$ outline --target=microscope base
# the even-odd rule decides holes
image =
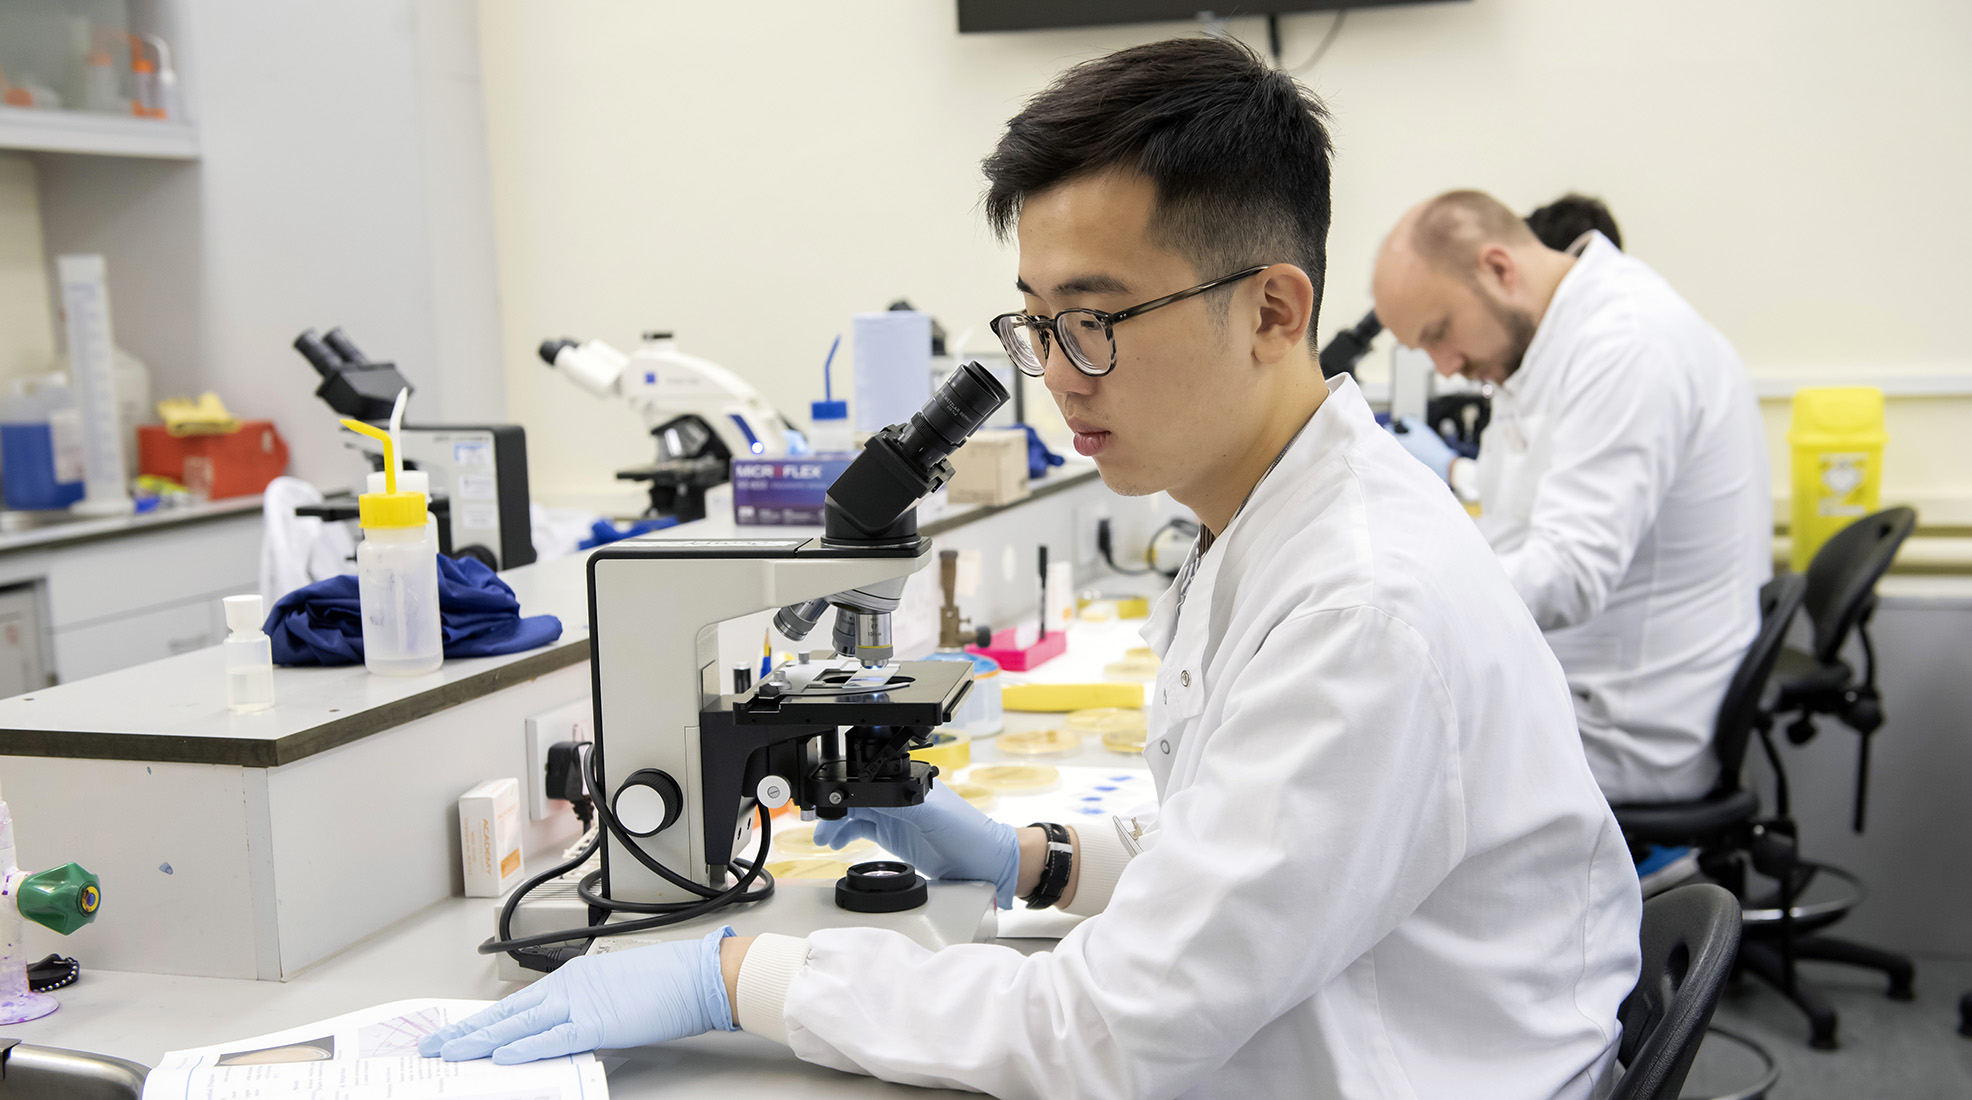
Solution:
[[[731,906],[705,918],[646,932],[599,938],[591,945],[588,954],[602,954],[664,941],[696,939],[729,923],[741,936],[769,933],[802,936],[821,929],[841,927],[873,927],[898,931],[931,951],[955,944],[992,941],[998,931],[991,884],[964,882],[930,884],[927,902],[915,910],[890,914],[860,914],[841,909],[835,903],[835,880],[784,879],[777,881],[775,897],[764,903]],[[544,884],[516,909],[511,929],[517,937],[587,924],[587,907],[576,897],[572,885]],[[505,954],[497,956],[499,978],[506,981],[531,981],[541,974],[521,967]],[[495,923],[501,902],[491,909]]]

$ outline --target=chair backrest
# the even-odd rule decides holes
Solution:
[[[1769,581],[1760,591],[1761,620],[1758,633],[1742,657],[1723,698],[1715,721],[1713,749],[1721,767],[1720,788],[1728,790],[1737,788],[1740,770],[1755,724],[1761,712],[1762,695],[1783,646],[1789,626],[1804,603],[1808,582],[1801,574],[1781,573]]]
[[[1619,1010],[1623,1029],[1618,1054],[1626,1069],[1612,1094],[1612,1100],[1677,1100],[1736,957],[1741,927],[1741,908],[1731,893],[1712,883],[1681,886],[1645,901],[1641,925],[1642,964],[1638,984]]]
[[[1813,627],[1813,654],[1822,665],[1835,662],[1848,634],[1868,609],[1876,581],[1887,571],[1902,542],[1914,531],[1917,515],[1910,507],[1895,507],[1861,518],[1835,534],[1816,552],[1807,569],[1806,610]]]

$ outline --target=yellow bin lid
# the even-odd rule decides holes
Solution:
[[[1817,387],[1797,389],[1793,399],[1788,439],[1791,444],[1809,446],[1881,446],[1887,439],[1884,423],[1884,395],[1877,387]]]

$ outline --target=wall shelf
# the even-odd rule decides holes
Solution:
[[[0,150],[27,150],[112,156],[193,160],[199,157],[198,131],[192,124],[78,111],[0,107]]]

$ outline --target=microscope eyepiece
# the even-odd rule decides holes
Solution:
[[[906,423],[892,425],[877,433],[829,489],[825,516],[826,540],[835,545],[899,545],[914,542],[917,536],[915,509],[919,501],[948,481],[953,470],[945,459],[1009,399],[1007,391],[984,365],[966,360]]]
[[[1008,392],[983,365],[970,360],[961,364],[906,425],[898,441],[904,454],[928,472],[935,463],[957,449],[997,409],[1008,400]]]

